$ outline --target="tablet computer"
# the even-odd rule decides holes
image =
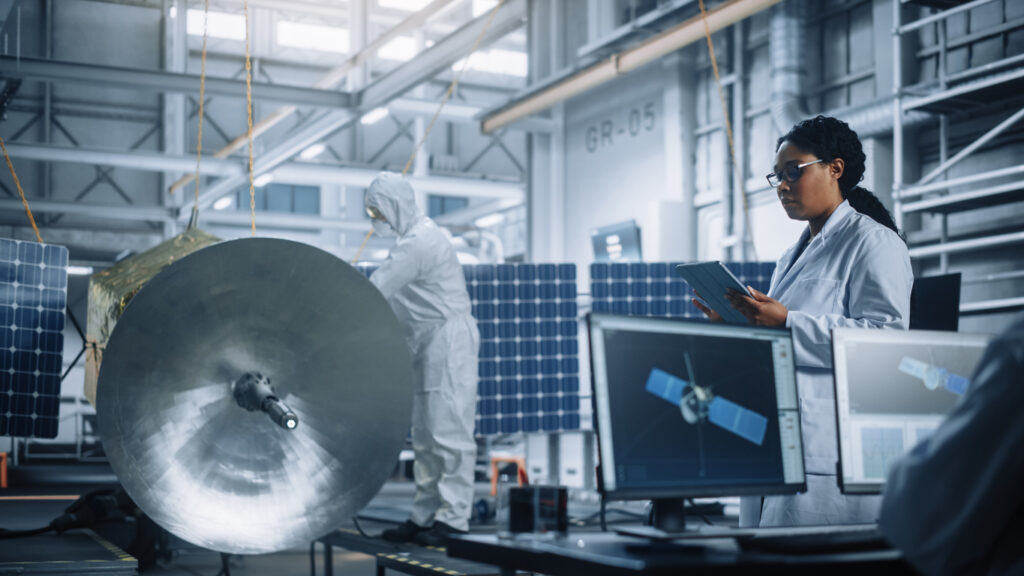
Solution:
[[[709,261],[676,265],[676,272],[685,279],[699,293],[702,300],[722,317],[725,322],[732,324],[749,324],[747,318],[741,313],[733,308],[724,296],[730,288],[748,296],[753,297],[745,286],[719,261]]]

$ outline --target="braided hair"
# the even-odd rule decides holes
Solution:
[[[824,161],[829,162],[837,158],[843,158],[845,165],[844,171],[838,182],[842,196],[857,211],[868,216],[905,238],[898,229],[890,212],[872,192],[858,185],[863,178],[866,158],[859,138],[847,123],[832,117],[819,115],[813,118],[799,122],[786,134],[777,140],[777,148],[787,141],[804,151],[812,154]]]

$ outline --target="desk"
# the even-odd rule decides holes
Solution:
[[[653,544],[646,540],[609,533],[582,533],[555,540],[502,540],[494,536],[464,536],[453,540],[448,547],[448,554],[454,557],[500,565],[502,575],[511,575],[516,570],[537,572],[553,576],[573,576],[579,574],[617,576],[624,574],[678,575],[684,571],[687,576],[706,574],[769,574],[776,573],[838,576],[848,574],[870,574],[874,576],[889,574],[915,574],[902,560],[899,552],[894,550],[820,555],[782,555],[747,552],[741,551],[732,539],[693,541],[689,543]]]
[[[376,576],[384,576],[389,569],[399,572],[420,576],[499,576],[500,570],[494,565],[449,557],[445,548],[423,547],[413,544],[400,544],[388,542],[378,538],[368,538],[351,529],[339,529],[318,540],[324,547],[324,575],[333,576],[333,561],[332,550],[334,546],[376,557]]]

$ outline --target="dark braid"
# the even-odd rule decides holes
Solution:
[[[830,117],[820,115],[798,123],[785,135],[777,140],[777,150],[786,140],[805,152],[812,154],[826,162],[839,158],[844,160],[844,171],[838,182],[841,194],[855,210],[870,217],[903,237],[888,210],[872,192],[858,185],[863,178],[866,158],[859,138],[846,122]]]

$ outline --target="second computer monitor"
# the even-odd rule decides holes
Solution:
[[[805,486],[801,433],[791,335],[790,331],[677,320],[592,314],[589,318],[595,417],[601,467],[600,487],[605,496],[614,499],[667,499],[687,497],[800,492]]]
[[[986,335],[914,330],[908,331],[842,328],[833,330],[833,351],[839,448],[840,487],[844,493],[861,494],[879,493],[882,489],[891,464],[906,453],[919,441],[933,432],[947,413],[953,409],[967,389],[969,381],[991,337]]]

